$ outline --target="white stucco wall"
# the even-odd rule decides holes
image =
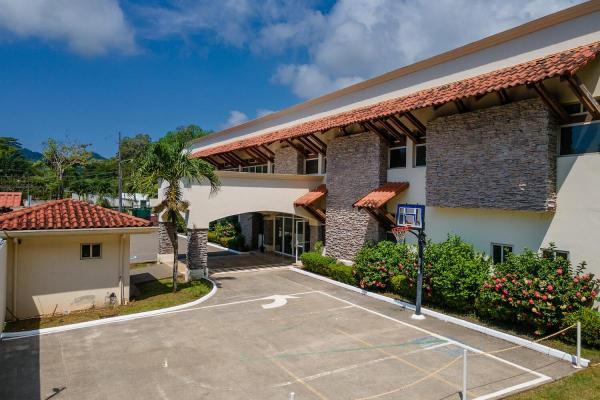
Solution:
[[[7,283],[7,246],[5,242],[0,239],[0,332],[2,332],[4,324],[6,307]]]
[[[195,151],[203,148],[234,141],[242,137],[250,137],[303,122],[392,98],[478,75],[499,69],[600,40],[600,12],[594,12],[499,44],[435,65],[425,68],[358,90],[349,92],[343,89],[344,95],[338,96],[333,94],[324,96],[323,99],[308,102],[305,106],[288,113],[274,114],[238,127],[206,136],[193,144],[190,150]],[[594,84],[591,88],[595,95],[600,95],[600,88]]]
[[[443,241],[449,233],[455,233],[474,245],[478,250],[490,253],[492,242],[514,245],[514,252],[521,252],[526,248],[537,250],[554,242],[559,249],[569,251],[571,260],[574,265],[586,260],[589,270],[600,277],[600,194],[600,154],[595,153],[576,156],[559,157],[557,163],[557,213],[546,213],[481,209],[470,209],[426,207],[426,232],[433,241]],[[410,181],[409,189],[388,203],[388,210],[395,213],[396,203],[426,203],[425,194],[425,167],[414,168],[409,166],[405,169],[388,169],[388,181]],[[406,160],[411,160],[412,145],[408,147]]]
[[[312,221],[313,217],[301,208],[294,207],[293,203],[296,199],[322,183],[324,176],[312,175],[295,175],[247,173],[224,171],[217,171],[222,186],[219,191],[210,196],[210,187],[206,184],[198,185],[194,184],[184,190],[184,199],[190,202],[188,221],[188,227],[199,229],[208,227],[209,222],[232,215],[236,215],[248,212],[274,212],[300,215]]]
[[[123,298],[126,303],[129,298],[129,235],[113,234],[83,234],[32,236],[19,238],[20,245],[12,241],[8,242],[12,255],[13,262],[9,264],[9,273],[8,282],[11,289],[6,302],[18,317],[23,318],[45,314],[60,313],[94,307],[103,307],[107,304],[109,294],[114,293],[121,301],[121,292],[119,281],[121,266],[123,270]],[[102,258],[81,260],[80,255],[80,247],[81,243],[102,243]],[[14,298],[13,285],[15,277],[14,263],[16,263],[16,295]]]

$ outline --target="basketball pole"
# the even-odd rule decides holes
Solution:
[[[424,260],[424,256],[425,236],[424,229],[419,229],[417,237],[418,241],[418,265],[417,288],[415,309],[415,313],[411,317],[412,319],[421,320],[425,319],[425,316],[421,314],[422,294],[423,276]]]

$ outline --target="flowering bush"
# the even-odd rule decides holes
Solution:
[[[372,245],[364,246],[358,253],[355,258],[354,273],[361,288],[380,290],[388,290],[390,283],[390,278],[399,273],[399,265],[406,265],[416,263],[416,256],[410,246],[395,243],[388,241],[382,241]]]
[[[486,280],[481,289],[476,304],[477,313],[482,317],[515,324],[517,320],[525,330],[533,330],[536,335],[541,335],[559,328],[566,314],[578,311],[579,309],[591,307],[598,293],[600,282],[591,274],[585,272],[585,262],[573,270],[569,261],[562,257],[546,258],[528,250],[520,255],[510,255],[505,263],[494,266],[494,273]]]

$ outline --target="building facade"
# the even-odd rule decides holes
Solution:
[[[527,248],[538,251],[552,244],[575,264],[585,260],[593,272],[600,273],[600,144],[600,60],[600,1],[585,3],[324,96],[196,140],[189,145],[190,156],[202,158],[215,166],[222,183],[221,191],[211,195],[207,184],[185,184],[185,197],[191,204],[187,218],[196,254],[206,254],[206,232],[210,221],[237,214],[250,247],[294,255],[324,241],[327,254],[349,262],[365,243],[386,239],[394,223],[397,203],[426,204],[426,234],[435,242],[455,233],[499,262],[510,252],[520,252]],[[205,266],[206,256],[189,258],[191,269]]]

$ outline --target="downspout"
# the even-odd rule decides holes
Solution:
[[[124,248],[123,243],[125,236],[126,235],[122,234],[119,239],[119,271],[120,275],[119,278],[120,300],[120,305],[124,305],[124,297],[125,293],[124,286],[124,281],[123,277],[124,273],[124,265],[123,258],[124,254],[123,249]]]
[[[17,295],[18,273],[18,260],[19,238],[13,238],[14,247],[13,266],[13,306],[12,312],[14,316],[18,315],[17,306]]]

